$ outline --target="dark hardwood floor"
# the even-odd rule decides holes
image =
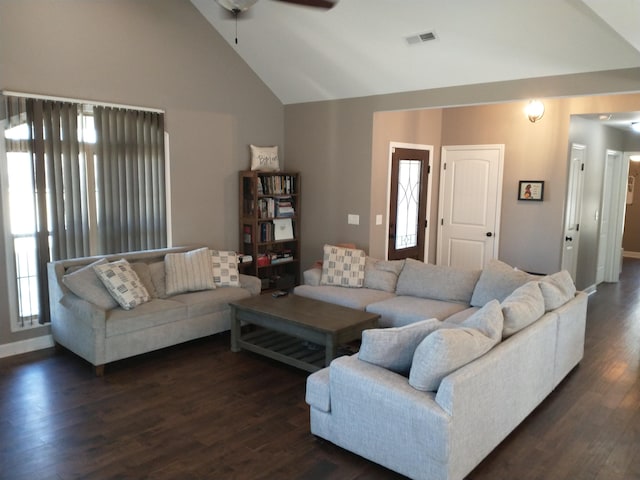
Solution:
[[[0,479],[37,479],[351,479],[368,480],[405,478],[309,434],[308,409],[304,401],[305,373],[248,353],[230,353],[227,333],[109,365],[105,377],[95,377],[89,365],[69,352],[50,349],[0,360]],[[589,301],[585,359],[511,435],[470,474],[468,480],[621,480],[640,479],[640,260],[625,260],[622,282],[601,285]]]

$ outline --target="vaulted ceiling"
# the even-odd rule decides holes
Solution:
[[[190,0],[284,104],[347,98],[509,80],[636,67],[640,67],[640,0],[340,0],[334,8],[327,10],[298,6],[272,0],[260,0],[248,11],[240,14],[237,25],[234,19],[213,0]],[[432,32],[436,39],[424,42],[415,40],[417,35]]]

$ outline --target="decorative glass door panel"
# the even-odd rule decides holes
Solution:
[[[417,150],[401,148],[394,148],[392,155],[390,207],[389,211],[389,228],[388,259],[414,258],[424,261],[424,249],[425,241],[426,219],[427,179],[429,165],[429,152],[425,150]]]

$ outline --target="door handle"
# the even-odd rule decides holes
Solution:
[[[573,240],[572,237],[566,236],[565,239],[565,241],[571,241]]]
[[[486,235],[488,237],[492,237],[493,233],[492,235],[492,232],[487,232]]]

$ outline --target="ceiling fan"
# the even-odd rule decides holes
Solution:
[[[255,4],[258,0],[216,0],[222,7],[237,16],[238,14],[247,10]],[[337,2],[337,0],[277,0],[282,2],[306,6],[318,8],[329,9],[333,7]]]
[[[236,34],[235,43],[238,44],[237,33],[237,23],[239,14],[246,11],[254,5],[258,0],[216,0],[217,3],[223,8],[232,14],[236,22]],[[287,3],[329,10],[339,1],[337,0],[276,0]]]

